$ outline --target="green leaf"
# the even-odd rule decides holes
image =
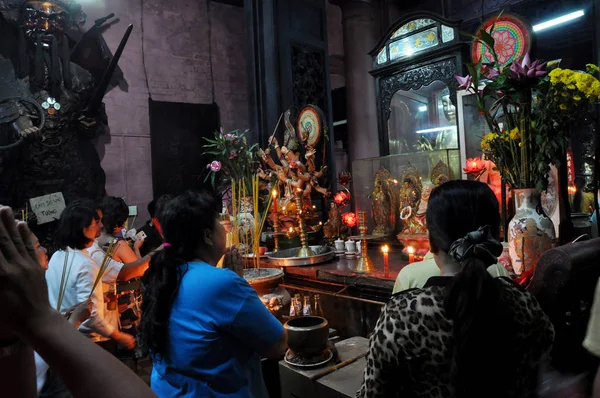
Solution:
[[[216,173],[211,173],[211,184],[214,188],[215,184],[215,177]]]
[[[495,43],[495,40],[490,33],[489,33],[483,29],[479,31],[479,40],[484,43],[493,51]]]

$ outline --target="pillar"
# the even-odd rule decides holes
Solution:
[[[372,68],[372,59],[368,54],[376,42],[372,4],[372,0],[330,0],[332,4],[340,6],[342,10],[344,42],[345,72],[347,96],[348,144],[350,162],[359,159],[380,156],[379,136],[377,122],[375,87],[374,78],[368,73]]]

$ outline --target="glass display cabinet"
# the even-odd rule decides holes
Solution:
[[[374,231],[378,227],[377,212],[384,212],[383,220],[389,220],[389,228],[381,233],[382,236],[393,236],[404,228],[401,215],[402,210],[408,206],[412,207],[411,215],[418,216],[425,208],[427,197],[423,194],[427,191],[427,187],[433,187],[447,180],[460,179],[461,173],[461,166],[459,149],[447,150],[429,151],[411,154],[403,154],[356,160],[352,164],[353,175],[354,205],[356,211],[365,211],[369,213],[369,231]]]
[[[462,75],[464,46],[459,39],[459,22],[449,21],[432,13],[420,12],[411,14],[393,24],[370,54],[373,60],[373,68],[371,72],[376,82],[378,121],[381,155],[407,154],[441,150],[459,149],[456,105],[456,86],[455,75]]]

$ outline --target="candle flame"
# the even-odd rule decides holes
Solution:
[[[385,254],[388,254],[389,252],[389,247],[388,245],[384,245],[381,247],[381,251]]]
[[[414,247],[410,246],[407,248],[407,252],[410,254],[414,254],[415,252],[415,251]]]
[[[396,179],[394,179],[393,182],[396,186],[398,184],[398,180]]]
[[[290,233],[294,232],[293,227],[290,227],[289,230]]]
[[[276,198],[278,195],[278,193],[276,189],[274,189],[273,188],[272,193],[273,198]]]

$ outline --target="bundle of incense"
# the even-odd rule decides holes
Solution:
[[[259,191],[260,181],[258,176],[256,176],[253,182],[254,184],[253,196],[254,202],[254,236],[253,247],[255,268],[260,269],[260,258],[259,254],[260,250],[260,244],[261,234],[268,215],[272,200],[272,196],[268,194],[268,199],[267,204],[261,218],[258,208],[259,201],[260,199],[259,195]]]
[[[75,255],[71,256],[71,261],[68,267],[67,267],[69,256],[69,250],[68,246],[65,250],[65,256],[60,284],[56,310],[60,312],[67,285],[68,279],[70,275],[71,269]]]
[[[116,247],[116,240],[110,241],[110,243],[106,251],[99,271],[97,275],[91,290],[89,300],[91,298],[98,284],[101,280],[103,276],[109,265],[109,262],[112,258],[112,256]]]

